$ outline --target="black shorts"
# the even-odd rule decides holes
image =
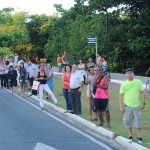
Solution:
[[[16,79],[14,80],[10,80],[10,87],[14,87],[12,86],[17,87],[17,80]]]
[[[102,111],[106,112],[104,111],[110,111],[106,109],[108,109],[109,101],[109,99],[99,99],[95,98],[95,104],[96,110]]]

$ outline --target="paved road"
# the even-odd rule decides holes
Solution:
[[[121,80],[122,81],[126,80],[126,78],[125,74],[113,73],[111,73],[111,78],[117,80]],[[140,79],[144,85],[145,83],[146,85],[147,80],[150,80],[150,77],[136,76],[135,77],[136,79]]]
[[[111,75],[111,79],[123,81],[127,79],[126,78],[125,74],[115,73],[110,73]],[[137,76],[135,75],[136,80],[137,79],[139,79],[144,83],[142,84],[146,84],[147,80],[150,80],[150,77]],[[52,68],[54,69],[54,72],[58,72],[58,68],[56,67]]]
[[[39,104],[34,101],[30,98],[26,99],[20,98],[10,94],[9,92],[1,88],[0,89],[0,150],[52,150],[52,148],[47,149],[42,146],[47,145],[59,150],[105,150],[120,149],[125,150],[122,146],[116,144],[113,140],[109,140],[104,138],[97,134],[87,128],[83,127],[73,121],[69,121],[68,118],[62,118],[64,117],[53,110],[47,107],[45,109],[42,113],[39,108]]]

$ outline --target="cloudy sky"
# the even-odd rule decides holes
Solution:
[[[0,0],[0,10],[2,10],[2,9],[7,7],[11,7],[15,9],[15,11],[26,11],[30,14],[45,14],[50,15],[56,12],[54,7],[52,6],[55,4],[60,4],[60,2],[63,6],[63,8],[68,9],[72,6],[74,5],[74,0]]]

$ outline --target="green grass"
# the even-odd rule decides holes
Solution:
[[[110,106],[111,124],[111,128],[107,130],[113,131],[116,135],[126,137],[126,138],[128,137],[127,130],[124,126],[123,123],[122,118],[123,120],[123,115],[119,110],[118,92],[118,90],[114,90],[110,89],[109,91],[110,95],[110,101],[109,108]],[[146,98],[146,105],[145,109],[141,111],[142,113],[142,131],[143,143],[142,145],[148,148],[150,148],[150,97]],[[60,78],[58,77],[54,77],[54,93],[58,100],[59,106],[65,109],[66,109],[66,103],[64,97],[62,93],[62,83]],[[82,113],[81,117],[88,119],[87,110],[88,102],[86,94],[86,86],[84,86],[82,90],[81,100],[82,104]],[[137,138],[136,133],[136,129],[133,129],[133,136],[136,141]],[[92,123],[98,124],[98,122],[94,122]],[[104,128],[106,128],[106,126],[104,123]]]

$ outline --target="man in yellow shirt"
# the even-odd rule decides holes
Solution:
[[[134,73],[132,68],[127,68],[126,71],[127,80],[122,83],[120,88],[119,95],[120,110],[123,114],[124,112],[124,123],[126,127],[128,130],[129,137],[128,142],[131,143],[133,139],[132,134],[132,132],[133,122],[135,127],[136,127],[138,139],[138,143],[142,143],[141,132],[141,114],[140,110],[145,108],[145,100],[144,89],[143,85],[141,81],[137,79],[134,79]],[[141,93],[142,105],[140,102],[140,95]]]

